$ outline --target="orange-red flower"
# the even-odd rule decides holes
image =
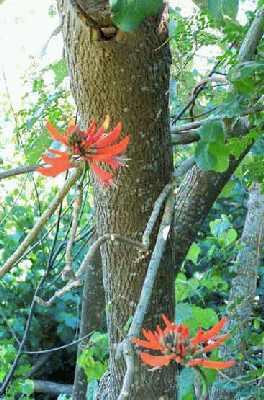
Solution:
[[[206,354],[221,345],[228,339],[229,335],[227,334],[219,336],[219,333],[226,323],[227,319],[223,318],[213,327],[207,331],[199,330],[197,334],[194,338],[190,338],[189,331],[185,325],[172,323],[165,315],[161,315],[165,324],[165,328],[161,329],[158,325],[155,331],[142,329],[145,339],[133,338],[132,341],[136,345],[145,349],[156,351],[157,354],[151,354],[143,351],[139,353],[141,360],[146,364],[152,367],[160,367],[168,365],[172,360],[180,364],[191,367],[201,366],[205,368],[217,369],[230,368],[235,364],[235,360],[223,361],[214,361],[206,359]]]
[[[111,184],[113,180],[113,173],[105,170],[101,167],[101,163],[108,165],[113,171],[124,165],[124,161],[121,157],[127,149],[130,139],[128,135],[118,142],[123,127],[120,121],[114,129],[107,134],[105,130],[108,120],[99,129],[97,129],[96,123],[92,122],[86,131],[81,131],[78,125],[69,126],[64,135],[62,134],[48,121],[47,128],[50,134],[53,139],[68,147],[68,152],[51,149],[48,151],[59,157],[50,157],[45,154],[42,158],[43,161],[51,166],[38,167],[37,171],[46,176],[55,176],[73,166],[71,159],[76,159],[80,158],[86,161],[89,165],[91,169],[102,184]]]

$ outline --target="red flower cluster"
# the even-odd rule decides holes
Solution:
[[[58,157],[51,157],[47,155],[42,155],[42,160],[50,166],[39,167],[37,171],[46,176],[55,176],[73,167],[72,156],[76,159],[80,158],[86,161],[89,165],[91,169],[102,184],[112,184],[113,180],[113,174],[100,167],[100,163],[104,163],[109,166],[114,170],[119,168],[124,165],[124,161],[121,156],[127,149],[130,139],[128,135],[117,143],[121,133],[122,125],[120,121],[113,130],[106,134],[105,129],[108,125],[108,118],[105,122],[98,130],[95,122],[92,122],[87,131],[81,131],[78,125],[73,125],[68,128],[64,134],[60,134],[58,130],[48,121],[47,128],[52,138],[69,148],[69,152],[52,149],[48,151]]]
[[[230,368],[235,364],[235,360],[225,361],[212,361],[205,358],[207,353],[218,347],[228,339],[229,335],[227,334],[220,336],[217,335],[227,322],[227,318],[222,318],[217,324],[207,331],[199,330],[194,338],[190,338],[189,331],[185,325],[172,323],[165,315],[161,315],[166,327],[162,330],[158,325],[155,331],[142,329],[145,340],[137,338],[132,339],[132,342],[138,346],[146,349],[155,350],[163,355],[153,355],[143,351],[139,353],[141,360],[146,364],[152,367],[160,367],[168,365],[173,360],[180,364],[192,367],[200,366],[212,369],[219,369]]]

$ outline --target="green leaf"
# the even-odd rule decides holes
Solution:
[[[231,197],[235,187],[235,182],[233,181],[229,181],[224,187],[220,195],[219,194],[219,198],[226,198]]]
[[[50,65],[50,67],[54,73],[55,77],[55,86],[58,86],[65,78],[68,74],[68,72],[65,60],[63,59],[61,59],[61,60],[55,63]]]
[[[224,132],[223,127],[221,122],[217,120],[213,120],[206,123],[202,125],[198,132],[201,138],[199,142],[196,147],[195,154],[195,158],[196,162],[201,169],[208,171],[212,170],[218,172],[224,172],[228,168],[229,164],[229,152],[228,148],[225,143]]]
[[[187,298],[193,295],[196,291],[199,285],[199,281],[197,279],[193,278],[187,280],[186,276],[182,273],[178,273],[175,284],[176,296],[177,302],[181,303],[183,301]]]
[[[210,148],[209,146],[210,144],[204,141],[200,141],[197,145],[195,151],[195,160],[197,164],[202,170],[207,171],[213,170],[217,163],[217,161],[213,154],[211,154],[209,150]]]
[[[208,329],[218,322],[218,318],[216,313],[212,308],[207,308],[203,309],[199,307],[184,303],[180,303],[176,305],[176,323],[182,323],[186,325],[190,330],[192,335],[193,335],[197,332],[198,328]]]
[[[224,132],[222,123],[218,120],[213,120],[205,123],[199,128],[198,133],[202,140],[202,141],[214,143],[215,142],[220,143],[224,143]]]
[[[227,170],[229,166],[229,156],[228,147],[224,144],[219,143],[215,142],[216,143],[210,143],[208,149],[209,154],[215,158],[215,163],[212,167],[212,171],[213,170],[217,172],[223,172]]]
[[[231,224],[227,216],[223,214],[220,216],[222,217],[209,222],[209,227],[210,225],[210,230],[213,236],[217,237],[219,239],[224,232],[228,230],[231,226]]]
[[[33,393],[34,393],[34,385],[32,380],[27,379],[21,383],[20,388],[22,394],[29,395]]]
[[[234,20],[236,17],[238,12],[239,6],[239,0],[208,0],[208,11],[212,18],[219,22],[223,21],[223,20],[226,16]]]
[[[210,16],[216,20],[221,20],[222,18],[222,14],[221,10],[222,4],[222,0],[208,0],[208,9]]]
[[[202,170],[209,171],[222,172],[226,171],[229,165],[229,154],[228,147],[223,143],[219,143],[215,142],[211,143],[208,143],[204,141],[200,141],[196,146],[195,155],[195,159],[197,164]]]
[[[163,4],[163,0],[109,0],[110,4],[113,15],[113,21],[122,31],[127,32],[133,31],[137,29],[140,24],[145,18],[149,16],[156,15],[160,10]]]
[[[231,18],[231,19],[235,19],[237,15],[239,8],[239,0],[222,0],[222,11],[223,15],[225,15]]]
[[[200,246],[195,243],[193,243],[189,249],[188,253],[187,254],[186,259],[191,261],[195,264],[197,264],[198,259],[201,251]]]
[[[50,136],[46,134],[46,130],[45,132],[42,132],[37,136],[32,135],[32,137],[30,141],[25,147],[25,151],[26,159],[29,164],[35,164],[48,147],[50,145],[51,141]]]
[[[221,234],[219,238],[220,241],[223,241],[224,246],[228,246],[234,242],[236,241],[238,235],[236,230],[232,228],[229,229]]]
[[[191,318],[192,318],[192,307],[190,304],[184,303],[178,303],[176,306],[176,322],[177,324],[182,323],[187,320]]]

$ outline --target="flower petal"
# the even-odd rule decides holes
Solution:
[[[218,369],[216,370],[223,369],[232,367],[236,364],[235,360],[223,361],[213,361],[200,358],[201,359],[198,359],[190,360],[187,365],[191,367],[200,366],[205,367],[203,368]]]
[[[106,185],[111,185],[113,181],[113,177],[111,173],[103,169],[96,164],[92,162],[90,164],[92,170],[98,179],[101,184]]]
[[[228,321],[226,317],[223,317],[219,322],[210,329],[207,331],[198,331],[198,332],[195,338],[191,340],[191,345],[195,346],[195,345],[206,342],[211,339],[215,338],[215,337],[219,332],[219,331],[223,329],[223,328],[227,322]]]
[[[94,146],[97,148],[102,148],[111,145],[118,140],[119,137],[122,129],[122,125],[120,121],[113,130],[106,136],[101,138],[96,142]]]
[[[142,347],[146,349],[159,350],[163,350],[163,346],[157,341],[149,341],[143,340],[136,338],[134,338],[130,341],[134,344],[138,346]]]
[[[141,352],[139,355],[142,361],[146,364],[153,367],[160,367],[168,365],[175,357],[175,355],[173,354],[169,355],[157,356],[152,355],[147,353]]]
[[[61,143],[65,145],[67,145],[67,136],[65,135],[60,134],[56,127],[53,125],[48,121],[46,125],[46,129],[47,128],[49,132],[51,137],[55,140],[60,142]]]
[[[72,164],[69,158],[69,156],[66,152],[62,152],[58,150],[53,149],[49,149],[49,152],[57,155],[60,157],[51,157],[47,155],[42,155],[42,159],[46,164],[50,164],[50,166],[40,167],[36,170],[38,172],[46,176],[51,176],[53,177],[67,170],[72,167]]]
[[[175,326],[175,324],[168,319],[165,314],[162,314],[162,318],[166,326],[166,328],[170,328],[168,329],[173,330]]]
[[[127,135],[124,139],[122,139],[119,143],[112,146],[101,148],[97,151],[97,155],[110,155],[112,156],[121,154],[125,152],[129,143],[130,139],[131,138]]]
[[[211,343],[204,347],[202,351],[205,353],[209,352],[223,344],[230,336],[231,335],[227,334],[220,337]]]

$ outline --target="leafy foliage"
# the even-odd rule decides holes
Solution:
[[[107,369],[108,349],[108,338],[106,334],[98,333],[100,332],[95,332],[91,337],[89,347],[83,351],[78,361],[80,365],[84,370],[88,380],[89,381],[99,380],[106,370]]]
[[[133,31],[137,29],[140,24],[146,17],[155,15],[159,12],[162,6],[163,0],[110,0],[111,9],[113,13],[113,21],[122,31],[127,32]]]
[[[19,399],[27,400],[31,400],[33,392],[34,392],[33,383],[30,379],[25,379],[24,377],[31,369],[30,365],[25,358],[16,372],[15,378],[12,383],[9,387],[7,392],[5,396],[5,400],[15,400],[19,394]],[[11,340],[0,340],[0,382],[4,379],[9,370],[16,355],[16,349]]]

